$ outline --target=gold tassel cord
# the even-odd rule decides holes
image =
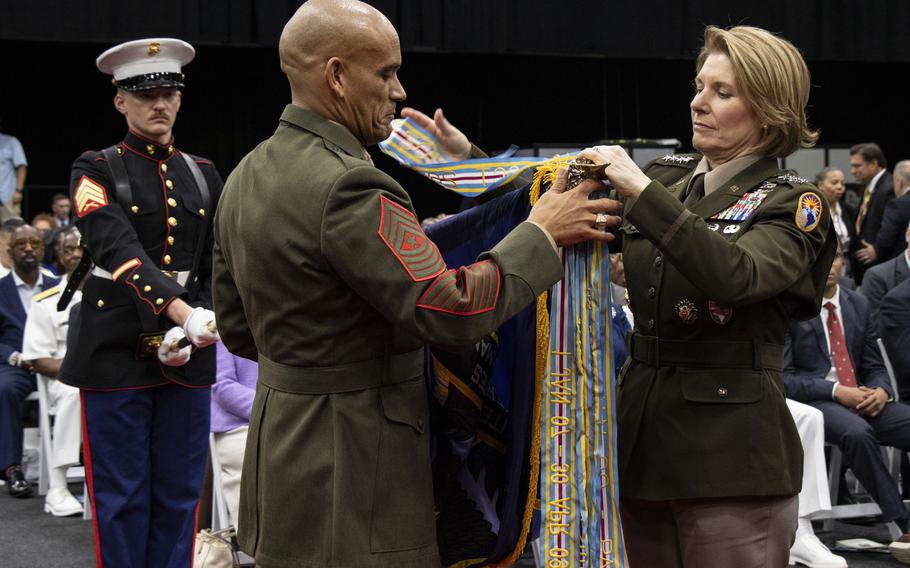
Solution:
[[[542,192],[542,188],[545,183],[548,187],[552,184],[556,177],[558,170],[563,167],[567,167],[576,158],[573,156],[557,156],[537,166],[530,189],[530,201],[532,206],[537,202]]]

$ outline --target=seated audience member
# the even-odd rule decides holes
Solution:
[[[59,255],[56,252],[60,245],[60,240],[73,225],[62,227],[56,227],[50,231],[45,240],[46,251],[45,255],[43,269],[52,271],[56,275],[64,275],[67,271],[61,264]]]
[[[21,464],[23,448],[23,400],[37,388],[31,365],[21,355],[25,322],[32,303],[32,298],[58,283],[57,279],[44,276],[39,269],[44,250],[44,242],[33,227],[24,224],[14,229],[8,249],[13,265],[12,271],[0,280],[0,467],[9,492],[13,497],[25,497],[31,495],[32,489],[25,479]]]
[[[56,227],[64,227],[72,225],[71,210],[72,208],[70,199],[68,195],[61,193],[57,193],[52,198],[51,211],[52,209],[54,223]]]
[[[53,219],[48,213],[39,213],[33,217],[31,225],[38,230],[45,244],[45,250],[44,255],[41,260],[42,264],[41,270],[45,275],[55,277],[62,273],[58,271],[54,261],[54,248],[52,244],[54,228]]]
[[[910,223],[905,228],[904,236],[906,247],[903,252],[894,258],[869,268],[862,283],[861,291],[869,302],[872,322],[879,322],[878,310],[883,297],[891,290],[904,281],[910,276]]]
[[[9,253],[9,244],[13,233],[16,228],[25,224],[23,220],[17,217],[8,220],[0,224],[0,278],[6,276],[12,268],[12,259]]]
[[[13,227],[8,227],[4,223],[0,228],[0,278],[4,277],[10,272],[12,265],[12,260],[9,251],[9,244],[13,230]]]
[[[232,522],[236,523],[239,498],[239,487],[248,427],[258,374],[258,364],[253,361],[235,356],[229,352],[222,342],[217,342],[216,381],[212,388],[211,405],[211,430],[214,434],[216,452],[221,468],[221,478],[224,495]]]
[[[810,520],[812,515],[820,511],[830,510],[831,506],[824,451],[825,434],[823,414],[820,410],[788,398],[786,402],[798,431],[804,455],[803,467],[802,488],[799,494],[799,517],[795,539],[790,551],[790,564],[800,563],[811,568],[846,568],[847,564],[844,558],[834,554],[816,537]]]
[[[22,358],[32,365],[33,371],[52,380],[48,381],[49,404],[55,411],[49,471],[49,489],[45,499],[45,511],[55,516],[68,516],[83,513],[83,507],[67,489],[66,472],[72,466],[78,465],[81,440],[81,411],[79,390],[55,380],[66,351],[66,341],[70,311],[73,305],[81,300],[81,291],[77,290],[64,311],[57,311],[57,302],[69,278],[81,259],[83,253],[78,230],[72,225],[61,232],[55,244],[55,255],[66,273],[59,284],[34,297],[25,326],[23,341]]]
[[[884,212],[882,222],[873,250],[877,262],[884,262],[897,256],[906,249],[905,230],[910,222],[910,194],[907,190],[910,186],[910,159],[899,162],[895,167],[893,177],[895,198],[888,203]]]
[[[830,270],[822,301],[822,314],[813,320],[792,323],[787,337],[784,354],[784,380],[788,397],[822,410],[825,426],[825,440],[840,447],[847,464],[882,509],[882,521],[894,521],[906,533],[908,511],[881,455],[879,444],[893,446],[905,451],[910,450],[910,406],[890,403],[894,394],[876,342],[876,329],[871,317],[869,302],[862,295],[837,285],[843,259],[838,253]]]
[[[856,231],[855,227],[856,211],[844,202],[843,197],[845,190],[845,176],[842,170],[835,167],[826,167],[816,175],[815,182],[818,188],[826,197],[832,208],[831,215],[833,228],[844,251],[851,251],[855,241]],[[844,273],[848,276],[851,272],[849,258],[845,258],[844,267]]]
[[[33,218],[31,224],[34,228],[38,230],[42,238],[46,239],[50,232],[54,227],[54,221],[52,216],[46,213],[38,213]]]
[[[879,311],[879,331],[887,352],[896,377],[900,400],[905,401],[910,401],[910,280],[906,280],[889,291],[882,300]]]

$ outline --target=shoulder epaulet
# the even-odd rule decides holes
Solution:
[[[670,165],[689,169],[693,169],[699,162],[701,158],[700,154],[668,154],[654,161],[655,164],[666,165]]]
[[[45,299],[53,296],[57,294],[61,293],[63,288],[59,285],[56,285],[33,296],[33,301],[41,301]]]

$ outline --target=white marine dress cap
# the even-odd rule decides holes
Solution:
[[[179,39],[167,38],[149,38],[126,42],[113,47],[102,53],[95,61],[99,70],[113,76],[112,83],[119,88],[129,91],[135,91],[161,87],[183,87],[183,78],[182,67],[192,61],[195,55],[195,49],[188,43]]]

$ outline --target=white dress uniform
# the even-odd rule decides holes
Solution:
[[[41,358],[63,359],[66,352],[66,341],[70,311],[72,306],[81,301],[81,291],[76,291],[70,303],[64,311],[58,312],[56,308],[57,301],[66,283],[64,278],[59,285],[39,294],[33,299],[24,330],[22,358],[31,361]],[[49,405],[55,415],[52,446],[53,450],[50,467],[55,468],[78,465],[81,440],[81,414],[79,389],[64,384],[52,378],[48,383]]]

